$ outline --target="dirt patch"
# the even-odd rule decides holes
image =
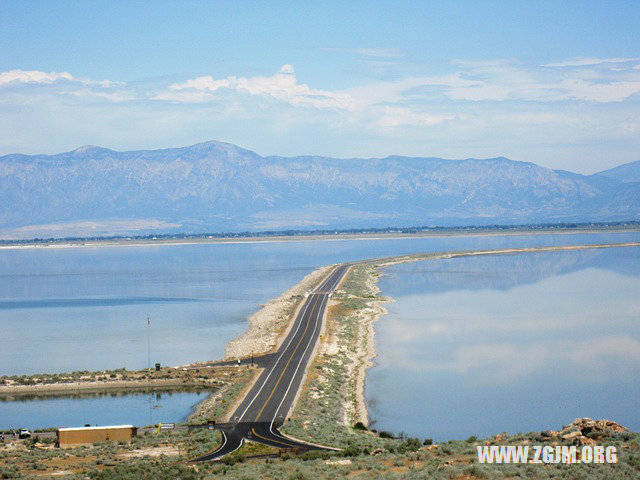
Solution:
[[[177,446],[173,445],[169,445],[167,446],[153,447],[141,449],[123,453],[119,456],[123,458],[133,458],[150,457],[173,456],[179,456],[181,452]]]

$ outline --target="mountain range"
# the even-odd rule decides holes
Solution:
[[[33,155],[13,154],[0,157],[0,239],[175,233],[227,232],[296,229],[328,229],[418,226],[442,226],[640,220],[640,160],[592,175],[583,175],[503,158],[452,160],[433,158],[402,157],[337,159],[317,156],[265,157],[231,144],[212,141],[181,148],[119,152],[91,145],[56,155]]]

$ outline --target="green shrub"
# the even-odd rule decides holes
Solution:
[[[404,440],[398,448],[398,450],[402,452],[411,451],[416,452],[422,445],[419,439],[415,438],[408,438]]]
[[[310,450],[298,456],[299,459],[305,460],[327,459],[335,453],[322,450]]]
[[[289,479],[290,480],[306,480],[309,478],[302,473],[303,472],[298,471],[288,477]]]
[[[93,480],[172,480],[176,479],[185,480],[199,480],[203,478],[202,474],[190,467],[182,465],[162,465],[157,463],[143,462],[132,464],[122,464],[100,471],[95,470],[88,473],[89,478]]]
[[[463,469],[463,473],[467,475],[472,476],[475,478],[482,479],[488,478],[488,476],[486,472],[480,467],[476,465]]]
[[[358,456],[363,453],[363,450],[354,445],[349,445],[349,446],[343,449],[342,452],[343,456],[352,457]]]
[[[22,478],[22,474],[14,467],[1,467],[0,465],[0,478],[3,479],[11,479]]]

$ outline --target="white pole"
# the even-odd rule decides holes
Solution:
[[[147,319],[148,347],[148,370],[151,371],[150,364],[150,316],[148,316]]]

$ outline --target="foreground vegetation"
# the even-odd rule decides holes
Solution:
[[[387,432],[372,432],[359,428],[341,427],[342,431],[336,433],[350,439],[350,445],[340,452],[311,451],[299,456],[276,456],[273,449],[252,443],[220,462],[192,465],[187,460],[210,450],[220,441],[219,432],[209,430],[151,433],[135,438],[131,444],[107,442],[69,449],[59,449],[31,441],[22,441],[0,449],[0,478],[38,479],[53,478],[109,480],[132,479],[167,480],[171,479],[202,480],[223,477],[231,479],[283,479],[287,480],[351,478],[360,479],[490,479],[525,478],[548,479],[637,479],[640,475],[640,434],[628,432],[603,432],[597,438],[598,445],[615,445],[619,453],[617,464],[545,465],[519,464],[477,464],[477,445],[526,445],[531,444],[572,445],[574,438],[565,439],[558,431],[513,435],[501,434],[483,441],[472,437],[464,441],[452,441],[438,445],[426,445],[431,441],[408,438],[391,438]]]

